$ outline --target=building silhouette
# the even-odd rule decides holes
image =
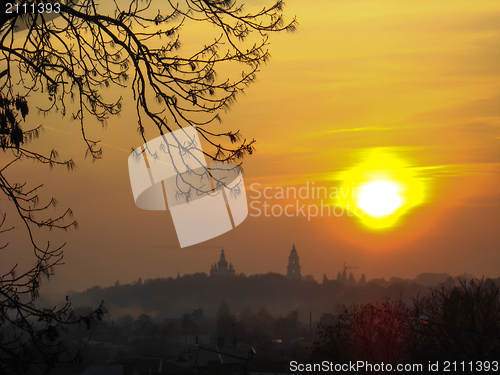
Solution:
[[[219,262],[215,263],[211,266],[210,275],[211,276],[235,276],[235,271],[232,264],[228,263],[225,258],[224,248],[223,250],[222,248]]]
[[[295,245],[293,245],[289,258],[289,262],[287,268],[287,277],[295,279],[300,279],[302,278],[301,273],[301,268],[299,264],[299,257],[296,250]]]

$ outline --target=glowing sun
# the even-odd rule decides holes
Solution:
[[[340,193],[336,198],[334,204],[339,205],[346,210],[354,210],[356,220],[368,230],[375,231],[384,231],[393,229],[402,224],[402,218],[418,206],[423,204],[429,199],[428,190],[429,179],[424,178],[421,174],[420,168],[415,166],[401,155],[401,149],[387,147],[389,148],[371,148],[359,150],[353,153],[353,158],[358,159],[350,168],[337,172],[332,179],[340,182]],[[355,208],[361,209],[356,212]]]
[[[361,189],[359,197],[359,207],[365,211],[368,214],[374,217],[381,217],[389,215],[399,208],[402,204],[401,198],[397,194],[398,188],[392,183],[385,181],[376,181],[363,186]]]

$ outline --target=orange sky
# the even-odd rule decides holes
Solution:
[[[119,280],[122,284],[135,280],[210,270],[210,264],[217,260],[222,245],[238,273],[285,272],[288,254],[295,241],[304,275],[335,277],[344,262],[358,266],[356,277],[365,272],[367,278],[413,277],[422,272],[471,273],[478,276],[500,277],[500,194],[500,3],[496,1],[381,1],[323,0],[312,3],[294,0],[286,2],[285,15],[297,15],[299,26],[297,33],[272,35],[270,48],[273,58],[259,73],[258,80],[223,118],[221,128],[240,129],[245,137],[257,139],[257,153],[244,161],[246,189],[258,182],[261,188],[281,186],[340,186],[339,174],[354,167],[362,154],[374,149],[386,150],[408,163],[407,168],[426,184],[426,202],[414,207],[401,217],[394,229],[378,233],[367,230],[353,217],[249,217],[236,229],[212,240],[190,248],[180,249],[169,212],[140,211],[133,202],[127,167],[128,151],[142,144],[133,124],[133,106],[125,105],[122,115],[110,120],[106,131],[93,127],[92,134],[104,142],[104,159],[95,163],[83,158],[84,146],[78,134],[78,124],[53,115],[47,120],[45,134],[35,145],[43,150],[57,148],[62,157],[74,157],[79,169],[70,173],[25,163],[16,173],[19,178],[28,175],[58,199],[62,207],[71,206],[80,225],[79,231],[54,237],[67,242],[64,264],[44,291],[81,290],[95,285],[108,286]],[[186,27],[185,48],[199,41],[200,33]],[[6,252],[5,265],[21,256],[13,248]],[[38,125],[43,119],[30,114],[27,124]]]

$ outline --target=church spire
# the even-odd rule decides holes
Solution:
[[[223,248],[221,250],[220,258],[219,262],[218,262],[212,266],[210,273],[211,276],[227,275],[228,276],[235,276],[235,271],[232,265],[228,263],[225,257],[225,252]]]
[[[302,278],[300,269],[301,269],[299,262],[299,258],[294,242],[292,248],[289,258],[289,263],[287,267],[287,277],[295,279],[300,279]]]

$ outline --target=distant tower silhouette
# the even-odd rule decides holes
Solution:
[[[224,248],[223,250],[222,248],[219,262],[211,266],[210,276],[235,276],[235,271],[232,264],[228,263],[225,258]]]
[[[366,279],[365,274],[362,274],[362,275],[358,283],[358,284],[362,286],[366,284]]]
[[[354,276],[352,272],[351,272],[348,280],[348,284],[354,286],[352,285],[356,285],[356,281]]]
[[[348,280],[347,271],[348,269],[357,268],[359,268],[357,266],[353,266],[349,267],[346,266],[346,262],[344,262],[343,271],[341,275],[339,271],[339,273],[337,277],[337,280],[339,280],[344,283],[350,283],[354,282],[353,286],[356,283],[354,277],[355,276],[351,273]],[[352,279],[351,277],[352,275]]]
[[[295,279],[300,279],[302,278],[300,268],[301,268],[299,264],[299,259],[294,243],[289,257],[289,263],[287,267],[287,277]]]

